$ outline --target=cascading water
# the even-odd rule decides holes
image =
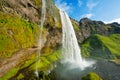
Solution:
[[[43,25],[45,20],[46,10],[46,0],[42,0],[42,7],[41,18],[40,31],[38,43],[38,50],[39,48],[38,53],[37,59],[38,57],[38,62],[36,64],[36,71],[35,72],[36,76],[39,76],[38,69],[38,65],[40,62],[40,51],[42,44],[42,39],[41,41],[42,37]]]
[[[82,59],[81,55],[81,51],[78,44],[74,29],[73,28],[72,24],[70,20],[70,19],[66,13],[60,10],[60,13],[62,25],[62,29],[63,33],[62,31],[63,37],[62,41],[63,47],[63,53],[62,51],[63,58],[61,62],[64,63],[70,63],[72,66],[72,64],[78,67],[78,65],[81,69],[82,70],[86,67],[90,66],[90,65],[94,63],[92,62],[88,63],[88,62]]]

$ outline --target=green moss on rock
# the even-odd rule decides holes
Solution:
[[[30,67],[30,70],[36,70],[36,63],[39,69],[40,70],[44,70],[42,71],[47,70],[51,67],[49,66],[53,66],[52,65],[55,61],[59,60],[61,51],[59,50],[57,51],[55,51],[51,53],[41,55],[40,59],[40,63],[39,61],[34,64]]]
[[[103,80],[100,76],[93,72],[92,72],[87,75],[82,77],[82,80]]]
[[[7,71],[7,75],[6,73],[3,77],[0,77],[0,80],[8,80],[16,74],[17,74],[17,73],[19,69],[19,68],[16,67],[12,69],[8,72]]]
[[[56,52],[46,54],[42,54],[40,58],[40,61],[37,60],[39,59],[35,59],[34,58],[34,63],[32,59],[31,63],[32,61],[33,63],[32,64],[28,62],[27,64],[25,61],[24,66],[21,66],[18,73],[16,73],[18,74],[14,73],[14,77],[10,78],[12,80],[12,79],[15,80],[19,78],[22,79],[28,80],[28,79],[32,80],[36,80],[38,78],[35,73],[36,69],[36,64],[38,69],[39,74],[39,78],[42,78],[44,80],[49,80],[50,79],[48,75],[46,73],[47,71],[52,69],[53,67],[54,62],[58,60],[59,60],[61,51],[54,51]],[[28,64],[30,65],[25,65]],[[35,57],[37,58],[37,56]],[[7,79],[9,79],[8,77]]]
[[[24,76],[23,74],[19,74],[19,77],[18,75],[17,80],[20,80],[25,77]]]
[[[23,19],[22,19],[18,16],[14,14],[8,14],[1,12],[0,13],[0,58],[3,58],[1,57],[5,58],[9,57],[13,55],[13,53],[22,48],[33,47],[31,46],[35,45],[36,39],[38,34],[39,28],[36,24],[31,23]]]
[[[36,5],[40,5],[41,4],[41,0],[34,0],[34,1]]]

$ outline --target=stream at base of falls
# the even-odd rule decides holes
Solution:
[[[64,65],[58,62],[56,65],[58,65],[54,68],[55,69],[51,71],[50,75],[53,74],[55,75],[53,77],[55,78],[52,80],[81,80],[82,77],[90,73],[90,72],[94,72],[98,74],[103,80],[120,80],[120,65],[115,65],[117,64],[104,60],[96,60],[97,62],[93,65],[92,66],[87,68],[84,70],[80,70],[80,68],[76,68],[78,67],[70,69],[68,68],[70,65],[69,63],[67,64],[68,63],[64,64]]]

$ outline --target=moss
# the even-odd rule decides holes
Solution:
[[[82,80],[103,80],[100,76],[93,72],[92,72],[87,75],[82,77]]]
[[[14,49],[15,45],[13,41],[12,43],[12,38],[11,40],[8,36],[0,34],[0,52],[1,52],[0,56],[3,57],[4,57],[4,55],[8,57],[9,57],[13,54],[10,54],[15,51],[13,50],[12,52],[11,49]],[[11,46],[8,46],[9,45]],[[7,53],[6,54],[6,52],[7,52]]]
[[[80,30],[79,25],[78,25],[72,20],[71,19],[72,23],[73,27],[74,27],[75,31],[79,31]]]
[[[0,80],[7,80],[16,74],[17,74],[17,73],[19,69],[20,68],[15,68],[11,69],[8,73],[7,71],[7,75],[6,73],[2,78],[1,76]]]
[[[27,68],[36,61],[36,53],[31,53],[32,54],[30,55],[31,56],[25,55],[30,53],[30,52],[24,53],[26,52],[22,53],[25,54],[22,58],[19,59],[18,57],[17,61],[19,61],[19,64],[18,62],[15,68],[14,66],[11,70],[10,68],[10,72],[9,70],[1,79],[0,77],[0,80],[6,80],[14,78],[17,79],[15,78],[19,77],[19,74],[21,74],[22,70]],[[15,63],[14,62],[14,64],[15,64]]]
[[[0,13],[0,43],[3,43],[1,44],[0,45],[0,58],[7,58],[12,56],[17,51],[22,49],[23,48],[28,48],[34,46],[36,46],[37,39],[35,38],[38,38],[39,30],[39,29],[38,25],[31,23],[23,19],[21,19],[21,17],[17,15],[13,14],[9,14],[8,12],[8,14],[1,12]],[[50,48],[48,46],[44,51],[44,53],[47,53],[47,54],[41,56],[41,62],[39,63],[40,67],[40,69],[44,69],[49,68],[49,67],[54,61],[58,60],[59,56],[58,52],[49,53],[50,52],[52,52]],[[29,57],[28,56],[25,60],[19,61],[21,62],[17,67],[17,68],[9,70],[11,71],[7,73],[2,79],[3,80],[7,80],[11,77],[15,75],[18,71],[18,70],[22,70],[22,69],[27,67],[29,66],[36,61],[35,57],[37,56],[33,55]],[[61,27],[60,26],[59,20],[56,24],[54,24],[54,20],[51,16],[50,20],[50,24],[51,23],[57,26],[57,27]],[[34,0],[37,7],[41,8],[41,0]],[[21,73],[18,77],[18,79],[21,79],[23,76]],[[45,32],[43,30],[43,37],[44,35],[45,34],[46,34],[46,30]],[[59,15],[58,13],[57,17]],[[54,25],[49,25],[52,26]],[[35,54],[37,53],[32,53]],[[25,58],[20,58],[23,59]],[[26,54],[25,52],[24,54]],[[35,69],[35,66],[34,67]]]
[[[20,80],[25,77],[24,76],[23,74],[19,74],[19,77],[18,75],[17,80]]]
[[[37,77],[36,76],[34,72],[36,69],[36,65],[37,65],[39,73],[39,75],[41,75],[45,77],[43,78],[42,76],[43,80],[50,80],[47,78],[50,78],[46,75],[46,71],[47,71],[52,68],[53,68],[53,65],[55,61],[59,60],[61,51],[59,50],[54,52],[46,54],[41,54],[40,61],[38,61],[38,58],[36,61],[35,57],[37,57],[38,56],[34,56],[33,55],[34,59],[30,58],[29,58],[28,57],[29,61],[28,60],[24,62],[26,63],[21,63],[22,66],[19,68],[19,73],[18,71],[16,76],[14,73],[14,77],[11,78],[10,76],[10,79],[15,79],[22,78],[26,80],[28,79],[35,80],[36,80]],[[44,74],[41,74],[42,71]],[[33,60],[31,61],[30,59],[31,59]],[[32,64],[30,63],[33,62]]]
[[[40,63],[39,61],[34,64],[30,67],[30,70],[36,70],[36,63],[39,69],[45,71],[43,70],[47,70],[51,67],[49,66],[52,66],[52,62],[53,63],[59,59],[60,57],[60,52],[62,51],[53,51],[55,52],[51,53],[41,55],[40,59]]]
[[[0,44],[1,42],[0,47],[0,58],[2,57],[6,58],[12,56],[14,53],[15,52],[19,49],[23,48],[32,47],[34,44],[35,46],[36,39],[36,35],[38,35],[39,27],[35,24],[28,22],[25,20],[20,18],[19,16],[11,14],[6,14],[2,12],[0,12]]]
[[[36,6],[41,7],[41,3],[43,3],[41,1],[43,0],[34,0]]]
[[[25,61],[19,65],[23,65],[19,67],[21,68],[19,69],[21,69],[25,68],[32,64],[36,61],[36,53],[32,53],[33,55],[27,57]]]
[[[44,46],[41,50],[41,52],[42,54],[51,53],[52,51],[51,47],[49,46],[45,47]]]

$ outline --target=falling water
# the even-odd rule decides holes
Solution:
[[[62,38],[63,50],[62,54],[63,56],[62,63],[68,63],[72,64],[76,66],[78,66],[82,69],[84,69],[84,68],[89,66],[93,63],[92,62],[88,63],[88,62],[82,59],[81,55],[81,51],[78,44],[74,29],[73,28],[72,24],[70,20],[70,19],[66,13],[60,10],[61,21],[62,23],[63,39]]]
[[[38,50],[39,48],[38,53],[37,59],[38,57],[38,62],[36,64],[36,71],[35,72],[36,76],[39,76],[38,69],[38,65],[40,62],[40,51],[42,44],[42,39],[41,41],[42,36],[43,26],[45,20],[46,10],[46,0],[42,0],[42,7],[41,18],[40,31],[38,43]]]

